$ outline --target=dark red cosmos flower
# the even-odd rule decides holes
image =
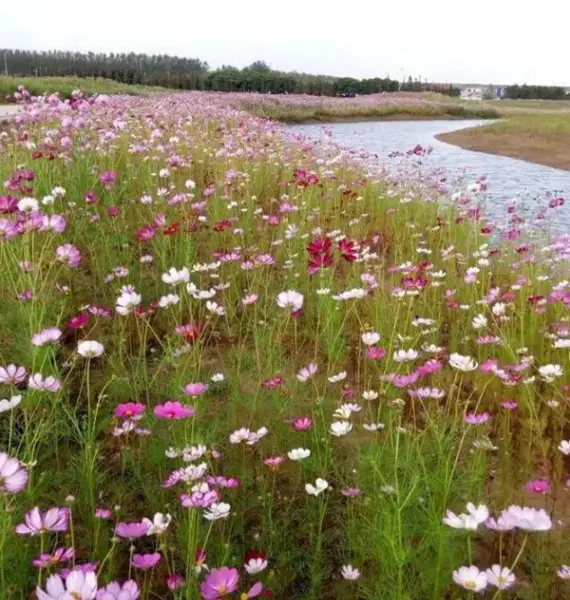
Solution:
[[[180,228],[179,222],[175,222],[170,225],[164,228],[163,230],[163,234],[169,236],[167,235],[172,235],[178,232]]]
[[[111,217],[117,217],[121,212],[121,211],[120,207],[116,206],[112,206],[107,209],[107,215]]]
[[[343,239],[338,244],[338,248],[342,255],[344,259],[349,262],[353,262],[358,257],[357,246],[356,242],[351,240]]]
[[[532,295],[527,298],[527,302],[534,305],[537,304],[543,300],[544,300],[544,296],[542,295]]]
[[[229,220],[222,220],[220,221],[214,225],[214,231],[219,232],[225,231],[227,229],[231,226],[231,224]]]
[[[67,321],[68,326],[73,329],[79,329],[83,327],[88,323],[90,318],[87,313],[80,313]]]
[[[32,153],[32,159],[34,160],[41,159],[43,155],[42,151],[37,150]]]
[[[402,277],[400,281],[402,286],[409,289],[411,288],[416,289],[420,289],[420,290],[429,285],[430,281],[429,279],[422,275],[415,277]]]
[[[332,241],[327,237],[318,237],[308,244],[306,248],[311,255],[315,255],[328,252],[332,249]]]
[[[278,376],[276,376],[262,382],[261,387],[265,389],[276,389],[280,387],[282,383],[282,377]]]
[[[267,556],[267,554],[261,551],[256,550],[252,549],[248,549],[245,554],[244,560],[245,564],[249,563],[250,560],[257,559],[266,560]]]

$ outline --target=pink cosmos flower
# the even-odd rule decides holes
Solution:
[[[207,508],[220,500],[220,494],[215,490],[208,490],[206,491],[196,491],[191,494],[182,494],[180,497],[180,504],[186,508]]]
[[[89,305],[87,309],[89,312],[95,316],[100,316],[105,317],[107,318],[112,317],[113,313],[111,310],[105,307],[97,305]]]
[[[169,590],[174,591],[183,587],[185,583],[184,578],[180,575],[175,573],[168,575],[167,580],[167,586]]]
[[[190,383],[186,385],[183,389],[184,393],[194,398],[204,395],[208,389],[208,385],[203,383],[198,382],[196,383]]]
[[[121,538],[132,539],[138,538],[147,535],[149,529],[149,525],[144,522],[119,522],[115,529],[115,534]]]
[[[160,419],[179,420],[185,419],[193,416],[195,412],[193,407],[184,405],[177,401],[166,401],[164,404],[156,406],[153,411],[154,415]]]
[[[275,469],[283,463],[285,462],[286,458],[283,456],[271,456],[264,459],[264,464],[273,470]]]
[[[205,480],[209,485],[214,486],[225,488],[236,488],[240,487],[241,483],[240,479],[236,477],[229,477],[210,475],[205,476]]]
[[[56,260],[57,260],[66,264],[71,268],[77,268],[81,262],[81,254],[79,250],[72,244],[66,243],[56,249]]]
[[[5,493],[17,494],[25,488],[28,480],[28,472],[22,465],[18,459],[10,457],[6,453],[2,452],[0,454],[0,494]]]
[[[84,573],[80,571],[74,571],[64,580],[60,575],[53,575],[49,577],[46,582],[46,591],[42,590],[39,586],[35,589],[38,600],[94,600],[97,592],[97,577],[95,573]]]
[[[498,368],[498,361],[493,359],[490,359],[480,364],[480,370],[485,373],[491,372],[495,372]]]
[[[99,519],[106,520],[112,520],[113,518],[113,512],[109,509],[101,507],[97,507],[95,510],[95,517]]]
[[[40,231],[53,231],[57,233],[61,233],[65,231],[66,227],[66,222],[65,218],[61,215],[55,215],[48,216],[44,215],[37,218],[39,219],[38,223]]]
[[[295,431],[302,431],[307,430],[311,428],[313,424],[312,418],[308,417],[298,417],[292,420],[292,426]]]
[[[51,328],[47,328],[33,335],[31,340],[33,345],[37,346],[41,346],[57,342],[63,333],[57,328],[53,327]]]
[[[65,568],[60,571],[60,576],[65,579],[69,577],[72,573],[76,572],[87,573],[96,573],[98,568],[98,562],[87,562],[85,563],[76,563],[73,568]]]
[[[99,180],[105,189],[111,189],[114,185],[116,181],[117,176],[115,172],[111,170],[104,170],[99,176]]]
[[[138,585],[135,580],[127,580],[122,585],[117,582],[111,582],[105,587],[99,589],[96,596],[96,600],[136,600],[139,598],[140,592]]]
[[[25,367],[21,366],[17,366],[13,364],[10,364],[5,367],[0,367],[0,383],[7,385],[11,385],[21,383],[26,379],[27,373]]]
[[[239,582],[239,574],[236,568],[221,567],[212,569],[203,582],[200,587],[203,600],[215,600],[231,594],[237,590]]]
[[[353,497],[361,495],[361,490],[358,488],[346,488],[341,490],[341,494],[346,497]]]
[[[59,547],[52,554],[44,553],[40,554],[37,558],[33,560],[33,566],[37,568],[47,568],[69,560],[75,556],[75,552],[74,548],[69,548]]]
[[[41,374],[37,373],[30,376],[28,382],[29,389],[39,390],[43,391],[52,392],[58,392],[61,388],[61,382],[53,376],[49,376],[44,379]]]
[[[514,410],[518,407],[518,403],[515,401],[502,401],[501,406],[505,409],[510,411]]]
[[[476,425],[484,424],[486,422],[492,417],[488,412],[478,413],[473,412],[465,415],[464,420],[465,423]]]
[[[373,346],[368,348],[366,352],[367,356],[368,359],[375,360],[380,360],[386,356],[386,351],[379,347]]]
[[[69,519],[69,508],[51,508],[42,514],[37,506],[25,514],[25,522],[16,526],[15,530],[18,535],[28,535],[33,536],[45,532],[63,532],[67,531]]]
[[[526,487],[527,491],[539,494],[545,495],[550,492],[550,486],[548,481],[544,479],[538,479],[527,482]]]
[[[161,554],[157,552],[153,553],[141,554],[135,554],[132,559],[131,563],[134,568],[145,570],[153,568],[159,562],[161,558]]]
[[[146,406],[140,403],[128,402],[117,405],[114,410],[114,415],[119,418],[126,419],[130,419],[134,421],[141,419],[146,409]]]

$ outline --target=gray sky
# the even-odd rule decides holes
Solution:
[[[440,82],[522,83],[570,85],[570,63],[567,36],[570,9],[566,0],[474,0],[470,2],[450,0],[283,0],[113,0],[0,0],[0,47],[26,49],[56,49],[86,51],[166,53],[203,59],[214,68],[226,63],[241,67],[261,58],[277,69],[359,77],[389,76],[400,79],[404,73]]]

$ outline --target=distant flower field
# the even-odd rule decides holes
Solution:
[[[277,111],[343,110],[348,100],[289,99],[200,93],[85,98],[77,90],[64,102],[56,94],[34,99],[22,88],[23,110],[0,131],[0,488],[0,598],[54,600],[218,599],[233,598],[433,600],[464,598],[564,599],[570,595],[570,542],[566,533],[570,515],[570,319],[569,236],[550,237],[537,224],[555,219],[565,200],[554,193],[530,215],[513,202],[498,223],[485,219],[486,178],[457,182],[429,166],[422,146],[392,155],[393,169],[380,168],[372,155],[287,133],[274,121],[255,117]]]

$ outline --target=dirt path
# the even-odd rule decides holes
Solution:
[[[0,105],[0,118],[10,115],[15,114],[19,109],[19,107],[14,105]]]

